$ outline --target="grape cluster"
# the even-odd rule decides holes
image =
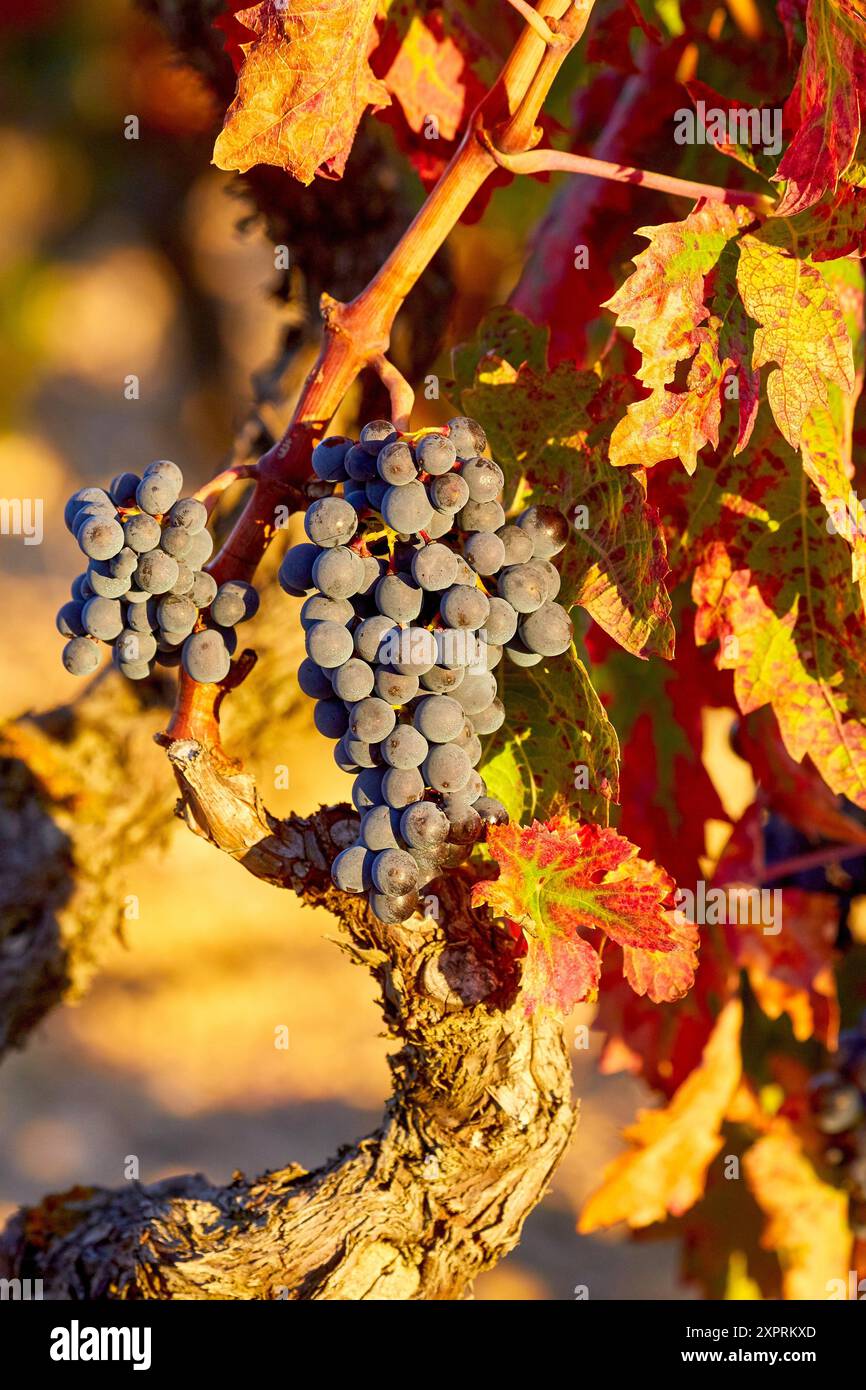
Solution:
[[[856,1028],[842,1033],[834,1070],[821,1073],[812,1078],[810,1085],[810,1103],[816,1127],[828,1139],[824,1158],[836,1170],[850,1194],[850,1222],[852,1231],[857,1239],[866,1241],[866,1013]]]
[[[89,486],[76,492],[66,505],[64,519],[88,561],[88,568],[72,583],[71,598],[57,613],[57,629],[68,640],[63,652],[64,668],[73,675],[89,675],[99,665],[99,642],[112,646],[115,665],[129,679],[142,680],[151,673],[154,663],[169,667],[181,664],[192,679],[205,684],[226,678],[237,643],[235,625],[255,615],[259,597],[252,585],[235,579],[220,586],[203,568],[213,551],[206,506],[194,497],[180,498],[184,477],[176,464],[162,459],[149,465],[142,476],[126,472],[115,477],[107,490]]]
[[[521,667],[564,653],[573,637],[569,614],[556,602],[561,576],[551,560],[567,543],[567,519],[552,507],[530,507],[509,525],[502,504],[505,477],[497,464],[483,455],[487,440],[479,424],[460,416],[442,430],[402,436],[389,421],[365,424],[357,442],[341,436],[325,438],[312,452],[313,472],[334,491],[311,504],[304,519],[308,540],[287,551],[279,574],[283,589],[305,600],[301,610],[307,655],[298,672],[301,689],[316,702],[314,721],[321,734],[335,740],[337,765],[354,776],[353,801],[361,816],[359,840],[336,857],[331,876],[340,890],[367,894],[373,912],[386,923],[404,922],[417,910],[420,890],[444,869],[462,862],[489,825],[507,821],[505,807],[490,795],[476,768],[482,753],[481,737],[497,730],[506,718],[494,671],[504,655]]]

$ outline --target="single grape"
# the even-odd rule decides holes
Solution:
[[[218,586],[212,575],[203,571],[197,571],[191,578],[190,587],[188,591],[188,596],[198,609],[203,609],[209,607],[218,591]],[[180,592],[178,585],[176,583],[174,592]]]
[[[208,510],[204,503],[196,498],[189,497],[178,500],[171,508],[168,514],[168,526],[173,529],[181,529],[192,535],[200,534],[207,525],[208,517]]]
[[[364,497],[371,508],[377,512],[381,512],[381,507],[386,493],[391,485],[380,478],[375,478],[365,484],[364,491]]]
[[[383,499],[381,513],[386,524],[399,534],[416,535],[423,530],[432,517],[432,509],[422,482],[414,481],[398,487],[390,487]]]
[[[325,621],[313,624],[306,632],[306,647],[307,655],[322,668],[331,669],[341,665],[351,657],[353,649],[353,639],[346,627],[334,622]]]
[[[120,659],[115,648],[114,657],[114,663],[117,668],[126,679],[137,681],[148,678],[151,673],[150,663],[144,660],[136,661],[128,661]]]
[[[433,745],[423,766],[424,779],[427,785],[440,792],[458,791],[465,786],[472,768],[470,761],[465,751],[454,743]]]
[[[183,483],[183,474],[178,465],[168,460],[160,459],[150,463],[144,471],[143,478],[159,478],[175,487],[179,496]]]
[[[414,892],[391,896],[377,892],[371,892],[369,899],[370,910],[377,919],[387,925],[396,925],[409,920],[418,909],[419,901],[418,892]]]
[[[71,597],[77,601],[82,602],[92,595],[93,591],[85,572],[77,576],[71,586]]]
[[[458,584],[463,584],[472,587],[476,587],[476,575],[467,562],[461,555],[455,555],[455,559],[457,564],[457,569],[454,582]]]
[[[464,556],[471,567],[478,575],[487,576],[496,574],[505,562],[505,547],[496,532],[477,532],[471,534],[464,543]]]
[[[451,628],[477,630],[483,626],[489,614],[490,606],[488,596],[480,589],[456,583],[446,591],[440,603],[440,610],[443,621]]]
[[[88,579],[95,595],[106,598],[115,599],[122,597],[131,587],[131,581],[128,576],[117,578],[111,574],[109,566],[110,562],[102,561],[93,561],[88,569]]]
[[[473,808],[480,817],[485,825],[499,825],[508,824],[509,816],[505,807],[498,799],[488,796],[481,796],[473,804]]]
[[[464,724],[465,713],[458,701],[446,695],[430,695],[421,699],[415,708],[413,715],[414,726],[427,741],[433,743],[447,743],[458,735]]]
[[[92,637],[109,642],[114,640],[122,630],[124,625],[121,605],[117,599],[95,596],[87,600],[82,610],[81,620],[86,632]]]
[[[458,688],[465,676],[465,669],[461,667],[450,668],[436,665],[420,677],[420,685],[425,689],[437,694],[449,694]]]
[[[469,488],[460,474],[448,473],[441,477],[434,478],[428,486],[428,495],[435,510],[444,514],[451,518],[469,503]]]
[[[157,641],[151,632],[139,632],[127,627],[121,633],[116,640],[115,649],[120,661],[126,663],[148,663],[155,657],[157,650]]]
[[[81,637],[85,635],[85,629],[82,619],[83,603],[73,599],[64,604],[57,613],[56,624],[58,632],[65,637]]]
[[[115,476],[109,485],[108,493],[115,506],[127,508],[135,505],[135,498],[136,490],[141,480],[137,474],[130,472],[122,472]]]
[[[345,499],[337,497],[326,497],[313,502],[306,512],[304,522],[306,533],[311,542],[322,547],[330,548],[343,544],[352,538],[357,529],[358,517],[354,507],[349,504]]]
[[[490,599],[490,610],[485,625],[484,631],[487,642],[496,645],[501,645],[511,640],[517,632],[518,614],[506,599],[493,595]]]
[[[345,735],[336,742],[334,749],[334,761],[340,770],[347,773],[354,774],[360,770],[358,766],[347,750],[346,739]]]
[[[346,599],[333,599],[318,593],[308,597],[300,609],[300,619],[302,627],[306,630],[316,621],[333,621],[347,626],[354,616],[354,610],[352,604]]]
[[[528,532],[513,524],[508,524],[498,529],[496,533],[502,541],[505,549],[504,565],[509,566],[528,562],[533,557],[533,544],[532,539]]]
[[[388,848],[402,848],[398,835],[400,824],[400,813],[381,803],[368,809],[362,816],[360,835],[361,842],[371,851],[378,852]]]
[[[431,542],[446,536],[453,528],[453,517],[434,510],[424,529],[424,537]]]
[[[521,640],[530,651],[537,652],[544,656],[551,657],[560,655],[569,648],[573,632],[573,624],[566,610],[555,602],[545,602],[541,607],[531,613],[520,622],[519,631]]]
[[[194,572],[184,560],[177,561],[178,575],[170,591],[173,595],[194,597],[192,593],[196,579],[201,576],[210,580],[210,575],[204,575],[199,571]],[[196,606],[207,606],[206,604]]]
[[[320,591],[328,597],[334,599],[345,599],[357,593],[359,587],[364,577],[364,567],[360,557],[347,547],[338,546],[322,551],[317,557],[313,565],[312,574],[313,582]]]
[[[214,547],[213,537],[206,528],[198,532],[193,533],[190,546],[185,557],[186,562],[193,570],[202,568],[211,557]]]
[[[520,614],[529,614],[539,609],[546,600],[547,588],[547,579],[543,571],[537,566],[531,562],[507,568],[500,573],[497,581],[499,594],[508,604]]]
[[[63,664],[68,673],[78,676],[88,675],[99,666],[99,649],[95,641],[85,636],[75,636],[65,645],[62,655]]]
[[[136,504],[143,512],[155,517],[165,515],[178,499],[180,488],[169,478],[149,473],[147,469],[136,491]]]
[[[349,728],[355,737],[369,743],[378,743],[385,739],[394,727],[396,720],[395,712],[387,703],[376,697],[369,696],[354,705],[349,716]]]
[[[387,562],[371,554],[360,558],[363,569],[363,576],[358,591],[358,597],[372,598],[375,593],[376,586],[387,570]]]
[[[325,699],[317,702],[314,709],[314,724],[317,729],[324,737],[335,740],[341,739],[348,729],[348,713],[341,699]]]
[[[182,528],[167,526],[162,531],[159,545],[163,550],[177,560],[183,559],[189,550],[192,539],[191,535]]]
[[[445,475],[454,467],[457,457],[456,449],[453,440],[442,434],[432,433],[423,437],[416,446],[415,453],[419,469],[431,475]]]
[[[430,801],[419,801],[406,808],[403,812],[399,824],[401,836],[411,848],[422,850],[433,848],[443,842],[448,835],[449,827],[447,816]]]
[[[396,440],[385,445],[378,454],[376,464],[378,473],[383,481],[391,485],[398,486],[407,484],[417,479],[417,468],[411,448],[405,441]]]
[[[137,604],[127,604],[125,617],[126,627],[140,633],[151,633],[157,624],[157,620],[154,602]]]
[[[381,851],[373,858],[371,874],[374,886],[382,893],[393,897],[402,894],[411,892],[418,887],[419,876],[417,865],[411,855],[401,849],[386,849]]]
[[[157,617],[159,625],[165,630],[186,636],[191,632],[198,618],[198,611],[191,599],[168,594],[159,601],[157,608]]]
[[[284,591],[295,596],[300,596],[308,592],[313,586],[312,572],[314,563],[321,552],[317,545],[309,543],[301,543],[288,549],[281,563],[278,576],[279,582]]]
[[[567,518],[557,509],[547,506],[533,506],[524,511],[517,519],[517,523],[530,537],[533,543],[533,558],[550,559],[564,548],[568,540],[569,526]]]
[[[147,603],[152,596],[146,591],[137,588],[133,579],[132,585],[123,596],[125,603],[133,605],[143,605]]]
[[[146,553],[158,547],[161,537],[161,528],[159,522],[155,518],[144,513],[138,513],[128,518],[123,526],[125,547],[138,554]]]
[[[419,685],[419,678],[413,674],[401,674],[386,666],[379,666],[375,674],[375,689],[378,696],[392,706],[404,706],[418,693]]]
[[[356,809],[362,812],[369,807],[383,803],[382,785],[385,773],[381,767],[365,767],[358,774],[354,782],[352,792],[352,800]],[[347,738],[345,746],[350,747],[350,743]]]
[[[468,460],[483,453],[487,443],[486,436],[481,426],[475,421],[467,417],[455,417],[448,422],[449,437],[454,445],[458,460]]]
[[[440,543],[433,543],[416,550],[412,559],[412,574],[415,581],[421,588],[429,592],[437,592],[447,589],[455,583],[458,568],[456,555],[445,545]]]
[[[505,513],[499,501],[477,502],[470,501],[459,511],[457,519],[460,529],[466,532],[496,532],[505,525]]]
[[[497,684],[495,676],[491,673],[486,671],[478,673],[469,673],[455,694],[455,701],[459,703],[466,714],[471,716],[487,708],[497,696]]]
[[[417,618],[421,610],[423,599],[423,591],[400,574],[387,574],[378,580],[375,590],[375,599],[379,611],[399,623],[405,623]]]
[[[358,658],[352,657],[332,672],[332,683],[334,692],[340,699],[354,703],[362,700],[373,691],[374,675],[371,666]]]
[[[419,731],[410,724],[398,723],[382,741],[381,749],[384,760],[391,767],[405,770],[420,767],[428,753],[428,743]]]
[[[222,634],[211,628],[190,635],[184,643],[182,655],[183,667],[189,677],[199,683],[209,684],[223,681],[229,673],[231,666],[231,658]]]
[[[174,585],[178,576],[178,562],[161,550],[157,549],[141,555],[135,573],[135,583],[139,589],[152,594],[166,594]]]
[[[485,708],[475,712],[472,716],[476,734],[481,735],[488,735],[498,730],[505,721],[506,713],[505,708],[501,700],[497,697]]]
[[[332,693],[332,685],[328,676],[316,662],[307,657],[300,664],[298,670],[298,684],[303,693],[313,700],[329,698]]]
[[[331,869],[331,877],[334,884],[341,891],[353,893],[362,893],[367,888],[369,881],[369,871],[372,860],[370,853],[359,843],[340,852],[334,860]]]
[[[372,454],[360,444],[356,444],[347,452],[344,463],[348,479],[363,486],[378,478],[375,455]],[[345,490],[348,501],[348,486]]]
[[[312,452],[311,462],[314,474],[323,481],[343,481],[347,475],[345,468],[345,458],[354,441],[342,436],[329,436],[316,445]]]
[[[383,420],[374,420],[364,425],[359,436],[359,444],[374,456],[378,455],[382,447],[394,437],[397,433],[394,426],[391,422]]]
[[[470,500],[477,503],[484,503],[500,500],[505,482],[504,474],[497,464],[487,458],[473,458],[466,463],[461,471],[461,475],[468,486]]]
[[[358,656],[371,664],[376,661],[383,644],[390,643],[396,631],[392,620],[384,615],[378,614],[361,622],[354,634],[354,649]]]
[[[388,768],[383,775],[381,786],[382,799],[390,806],[396,809],[401,809],[414,802],[419,801],[423,798],[425,790],[424,778],[418,768],[406,769]]]
[[[81,550],[91,559],[101,561],[109,560],[118,554],[124,546],[124,529],[116,518],[105,513],[101,516],[88,518],[76,534]]]

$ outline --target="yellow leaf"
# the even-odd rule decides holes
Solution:
[[[635,1147],[608,1166],[601,1187],[590,1196],[582,1212],[578,1228],[583,1234],[624,1221],[636,1229],[687,1211],[703,1194],[708,1167],[722,1146],[721,1124],[741,1077],[740,1035],[743,1005],[735,998],[722,1009],[702,1056],[701,1064],[683,1082],[665,1109],[644,1111],[625,1133]]]

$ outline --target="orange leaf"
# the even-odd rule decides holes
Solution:
[[[785,1120],[777,1119],[771,1132],[757,1141],[746,1153],[743,1160],[744,1173],[752,1194],[769,1220],[761,1242],[764,1247],[777,1253],[782,1268],[784,1298],[791,1300],[817,1299],[826,1300],[836,1279],[847,1287],[852,1241],[847,1219],[848,1197],[846,1193],[821,1181],[801,1148],[798,1137]]]
[[[601,1187],[589,1197],[580,1216],[578,1231],[587,1233],[625,1221],[636,1229],[687,1211],[703,1194],[707,1170],[722,1146],[721,1124],[741,1077],[740,1035],[743,1009],[739,1000],[731,1000],[720,1013],[698,1066],[681,1085],[665,1109],[643,1111],[624,1135],[635,1147],[608,1166]]]
[[[267,0],[237,14],[236,19],[258,36],[249,44],[242,45],[245,60],[238,75],[237,91],[214,149],[214,162],[220,169],[244,171],[261,162],[282,168],[307,185],[318,172],[334,178],[343,173],[359,121],[368,105],[377,110],[390,102],[387,90],[371,71],[367,57],[375,37],[376,0],[289,0],[279,5],[273,0]]]

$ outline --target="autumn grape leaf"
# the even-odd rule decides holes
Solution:
[[[629,406],[627,413],[612,432],[609,458],[615,466],[655,464],[679,456],[688,472],[695,472],[698,452],[708,443],[717,446],[725,380],[732,369],[739,369],[742,360],[720,355],[720,335],[726,319],[707,308],[708,280],[727,246],[754,217],[748,210],[717,203],[700,204],[683,221],[638,229],[650,246],[635,258],[635,270],[606,305],[615,313],[618,326],[634,329],[634,345],[643,357],[637,378],[652,389],[650,396]],[[670,390],[680,364],[691,361],[685,390]],[[725,317],[732,307],[732,296],[723,290]],[[730,338],[732,346],[741,339]]]
[[[843,183],[835,194],[826,196],[802,211],[788,217],[773,216],[766,221],[758,234],[759,239],[814,261],[832,260],[853,254],[862,258],[866,253],[866,189]]]
[[[860,0],[809,0],[806,21],[806,42],[794,90],[786,106],[786,117],[797,124],[797,130],[779,165],[776,177],[788,182],[777,211],[785,215],[800,212],[818,201],[827,192],[833,193],[854,159],[861,133],[864,102],[866,98],[866,13]]]
[[[740,1082],[742,1068],[740,1046],[743,1007],[738,999],[729,1001],[719,1014],[698,1066],[678,1088],[666,1109],[642,1111],[624,1135],[634,1147],[614,1160],[606,1170],[601,1186],[589,1197],[582,1210],[578,1230],[585,1234],[625,1221],[636,1230],[689,1210],[704,1192],[707,1169],[722,1147],[721,1125]]]
[[[612,830],[555,816],[546,825],[536,821],[528,828],[513,824],[490,828],[487,845],[500,870],[498,879],[479,882],[473,890],[473,905],[486,904],[493,913],[522,928],[527,941],[527,981],[532,987],[525,1001],[528,1013],[539,1002],[554,1002],[563,1009],[595,995],[601,958],[591,969],[589,955],[598,953],[581,933],[598,930],[623,949],[625,974],[636,993],[645,993],[656,1002],[680,998],[689,988],[695,975],[697,941],[694,929],[677,923],[669,910],[675,885],[663,869],[638,857],[636,847]]]
[[[788,1300],[826,1300],[835,1280],[842,1281],[836,1286],[846,1289],[851,1257],[852,1238],[848,1223],[848,1193],[821,1181],[793,1129],[782,1119],[775,1120],[772,1131],[758,1139],[744,1155],[743,1170],[751,1193],[768,1219],[761,1245],[777,1253],[783,1274],[783,1297]]]
[[[428,139],[454,141],[465,120],[485,91],[485,85],[474,69],[484,53],[481,45],[465,30],[457,37],[440,8],[420,14],[417,6],[398,1],[387,6],[387,20],[373,63],[386,88],[399,104],[410,129]]]
[[[389,104],[388,92],[369,67],[368,55],[375,36],[376,0],[284,0],[267,0],[237,14],[236,19],[257,36],[243,47],[244,61],[239,73],[236,93],[214,147],[214,162],[220,169],[244,171],[259,163],[281,167],[306,185],[319,173],[336,178],[343,173],[359,121],[368,106],[377,109]]]
[[[509,496],[523,483],[527,501],[548,502],[570,515],[574,523],[567,548],[562,554],[563,602],[579,604],[626,649],[644,658],[652,652],[671,657],[674,637],[666,588],[667,560],[656,512],[647,505],[642,476],[626,469],[616,471],[607,463],[596,406],[603,397],[596,374],[577,371],[571,362],[561,362],[552,370],[545,370],[547,334],[516,315],[499,313],[482,325],[474,351],[465,345],[455,353],[453,365],[462,408],[485,427],[494,455],[505,471]]]
[[[837,294],[814,265],[789,256],[760,238],[747,234],[741,238],[737,282],[746,312],[761,325],[755,332],[753,363],[755,370],[768,363],[777,364],[766,380],[767,397],[779,430],[794,448],[799,446],[804,422],[813,407],[829,404],[828,384],[833,383],[849,393],[854,390],[854,371],[851,341]]]
[[[619,790],[619,747],[615,731],[581,661],[571,652],[552,662],[524,669],[505,662],[500,669],[500,692],[507,710],[504,725],[487,741],[481,767],[489,793],[504,803],[514,823],[545,819],[551,815],[566,812],[606,824],[611,800],[617,801]]]
[[[831,1051],[838,1045],[839,1013],[834,967],[834,947],[838,932],[840,915],[838,900],[829,893],[811,892],[789,887],[784,890],[783,928],[778,934],[766,933],[761,926],[740,922],[727,928],[734,938],[734,952],[738,965],[745,970],[759,1007],[772,1020],[787,1014],[795,1038],[801,1042],[815,1037]]]
[[[774,431],[766,409],[761,411],[748,452],[734,459],[727,447],[691,480],[672,475],[667,484],[682,505],[672,513],[672,523],[681,537],[675,559],[677,569],[694,566],[693,598],[697,606],[696,633],[698,642],[718,641],[717,666],[734,672],[735,699],[744,714],[772,704],[786,749],[797,763],[807,754],[830,788],[866,808],[866,662],[861,595],[851,582],[851,551],[840,536],[828,534],[827,513],[795,454]]]

